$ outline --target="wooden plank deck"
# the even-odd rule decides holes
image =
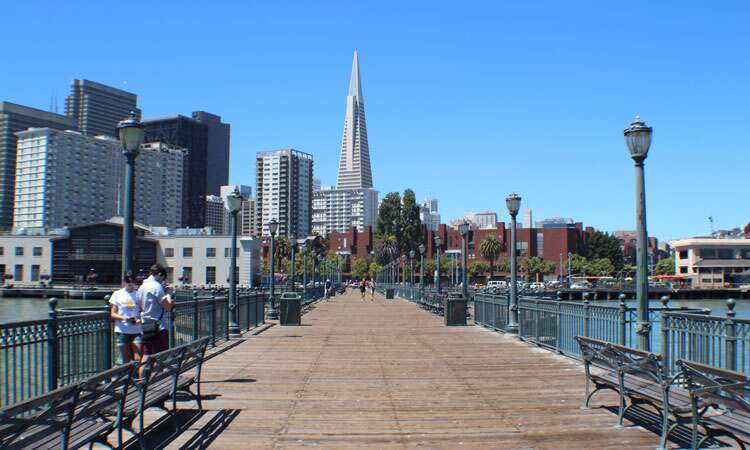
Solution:
[[[218,430],[208,441],[212,448],[224,449],[317,447],[322,448],[536,448],[551,449],[656,448],[659,436],[637,427],[615,428],[616,416],[603,408],[581,409],[585,382],[582,366],[575,361],[540,350],[509,337],[476,327],[443,327],[442,319],[401,300],[386,301],[381,297],[362,303],[357,292],[323,302],[303,317],[304,327],[275,326],[207,362],[203,371],[204,407],[209,410],[171,443],[169,448],[196,445],[196,433],[211,427]]]

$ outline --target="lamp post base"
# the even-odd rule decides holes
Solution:
[[[234,339],[241,337],[241,332],[239,326],[236,324],[230,324],[229,327],[229,337],[232,338],[236,338]]]
[[[504,329],[505,332],[508,333],[514,334],[518,334],[519,330],[519,328],[518,324],[508,324]]]

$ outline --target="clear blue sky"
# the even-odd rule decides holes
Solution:
[[[633,170],[621,133],[637,113],[655,130],[646,169],[649,232],[662,239],[709,233],[708,216],[714,216],[717,229],[739,226],[750,220],[748,143],[750,139],[750,12],[747,2],[470,2],[387,2],[202,2],[184,1],[74,2],[6,2],[2,8],[5,56],[0,74],[0,99],[47,109],[54,93],[61,107],[71,78],[86,78],[137,92],[145,117],[204,109],[221,115],[232,124],[231,181],[254,185],[254,152],[290,146],[315,155],[315,173],[326,185],[335,183],[352,52],[359,48],[374,180],[381,193],[412,187],[420,199],[427,195],[438,198],[444,220],[461,216],[465,211],[494,210],[506,221],[504,198],[511,190],[519,193],[536,218],[567,216],[606,231],[634,228]]]

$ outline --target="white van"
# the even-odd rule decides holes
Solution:
[[[505,281],[497,280],[492,280],[487,283],[487,287],[490,288],[503,288],[507,287],[507,283]]]

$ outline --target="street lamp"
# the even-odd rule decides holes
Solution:
[[[275,280],[275,236],[278,230],[278,223],[274,218],[268,223],[269,233],[271,237],[270,260],[270,299],[270,305],[269,318],[278,318],[278,312],[276,309],[274,294]]]
[[[508,331],[513,332],[517,332],[518,328],[518,303],[517,280],[517,261],[516,248],[517,244],[516,237],[516,229],[517,227],[516,218],[520,208],[521,201],[521,197],[512,192],[506,199],[506,205],[512,220],[511,229],[511,269],[510,306],[508,326]]]
[[[306,299],[307,274],[307,239],[303,239],[300,243],[300,248],[303,259],[303,299]]]
[[[436,267],[435,280],[436,290],[439,295],[441,293],[440,274],[440,259],[441,239],[439,235],[434,236],[434,242],[437,254],[436,259]]]
[[[468,300],[468,289],[467,266],[467,258],[468,240],[468,236],[470,229],[470,224],[465,221],[460,224],[458,228],[462,238],[462,293],[464,298]]]
[[[289,235],[291,259],[290,264],[291,265],[290,274],[291,288],[291,292],[296,292],[295,278],[296,270],[296,265],[295,260],[297,245],[297,238],[293,235]]]
[[[414,281],[414,261],[415,251],[410,249],[409,253],[410,265],[410,284],[413,289]]]
[[[650,331],[648,293],[647,240],[644,167],[644,162],[647,157],[652,137],[652,128],[641,121],[640,117],[636,116],[635,120],[624,132],[625,141],[635,165],[636,187],[637,256],[637,278],[636,293],[638,301],[638,316],[636,332],[639,338],[639,348],[648,352],[650,348],[649,337]]]
[[[423,292],[424,288],[424,257],[426,250],[426,248],[424,244],[420,244],[419,246],[420,258],[420,291]]]
[[[118,123],[118,133],[126,160],[125,172],[123,228],[122,269],[121,273],[134,273],[134,238],[135,234],[134,221],[135,162],[139,152],[140,147],[144,140],[145,131],[142,124],[131,110],[129,117]]]
[[[234,190],[227,198],[227,204],[230,214],[231,240],[230,257],[229,289],[228,308],[228,321],[229,335],[235,337],[239,337],[240,331],[238,321],[238,313],[236,293],[236,286],[237,282],[236,278],[237,266],[237,215],[240,210],[242,204],[243,198],[236,186]]]

